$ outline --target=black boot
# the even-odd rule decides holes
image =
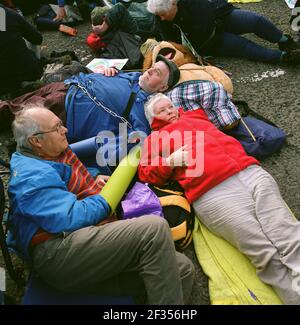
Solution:
[[[285,42],[279,42],[278,44],[279,48],[281,51],[285,51],[287,52],[300,49],[300,44],[298,42],[294,41],[292,37],[289,35],[284,35],[289,39]]]
[[[300,49],[296,50],[284,53],[281,59],[281,63],[283,63],[289,65],[296,65],[300,64]]]

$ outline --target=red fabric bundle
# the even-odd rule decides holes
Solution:
[[[93,32],[89,34],[86,40],[87,45],[94,51],[98,51],[107,46],[107,44],[106,43],[102,41],[101,37],[100,37],[96,34]]]

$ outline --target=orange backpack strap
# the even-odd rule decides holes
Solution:
[[[182,196],[183,194],[183,192],[177,191],[172,190],[158,187],[156,186],[154,186],[152,187],[161,192],[169,193],[174,195],[178,195]]]
[[[185,221],[183,222],[177,226],[171,228],[172,237],[174,241],[176,241],[185,238],[187,234],[187,222]]]

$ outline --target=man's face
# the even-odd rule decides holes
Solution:
[[[66,150],[68,146],[68,142],[66,137],[67,129],[63,125],[60,119],[54,114],[50,111],[46,110],[42,110],[38,111],[35,111],[32,117],[39,123],[40,127],[40,131],[39,133],[43,136],[35,135],[32,136],[36,138],[33,144],[33,149],[35,149],[41,157],[50,159],[58,157],[62,152]]]
[[[178,120],[179,115],[178,111],[171,102],[167,99],[163,98],[154,104],[153,110],[154,116],[158,119],[171,123],[172,123]]]
[[[167,65],[162,61],[158,61],[160,62],[153,63],[155,64],[150,68],[144,72],[144,74],[140,76],[139,80],[139,84],[142,89],[149,93],[162,92],[163,92],[168,89],[168,85],[167,84],[169,76],[169,69]]]
[[[173,20],[175,17],[177,13],[178,9],[176,1],[174,0],[173,3],[171,10],[170,10],[167,12],[162,12],[158,14],[158,15],[162,21],[173,21]]]

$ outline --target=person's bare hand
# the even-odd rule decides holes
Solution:
[[[116,75],[117,73],[118,75],[118,70],[116,68],[112,67],[106,67],[98,71],[100,73],[108,77],[112,77]]]
[[[99,175],[95,178],[97,179],[95,180],[98,185],[100,185],[101,189],[102,189],[108,180],[109,178],[109,176],[105,175]]]
[[[52,20],[55,21],[60,21],[66,16],[66,12],[64,7],[59,7],[57,16]]]
[[[104,20],[102,24],[100,25],[92,25],[93,32],[97,35],[101,36],[102,35],[108,30],[109,26],[105,20]]]
[[[184,150],[187,148],[187,145],[184,146],[175,151],[168,157],[166,159],[167,164],[172,168],[177,167],[187,167],[188,165],[188,151]]]

